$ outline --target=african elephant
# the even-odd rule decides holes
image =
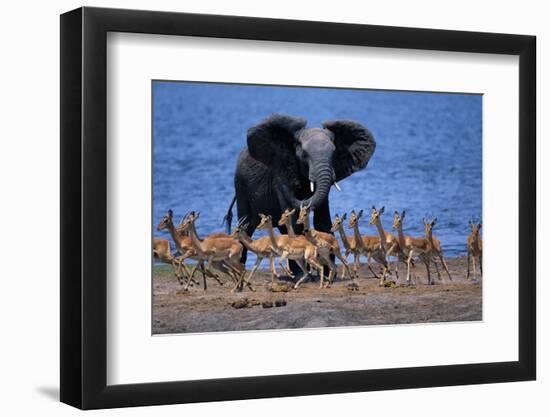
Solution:
[[[323,122],[323,128],[306,128],[307,121],[303,118],[280,114],[273,114],[248,130],[247,135],[247,147],[240,152],[235,174],[235,198],[229,209],[227,219],[230,226],[232,206],[236,200],[239,219],[246,216],[249,223],[247,234],[251,237],[259,222],[259,212],[273,217],[275,226],[284,209],[291,207],[299,208],[301,204],[311,203],[314,213],[314,226],[317,230],[330,232],[331,224],[328,196],[331,186],[355,172],[365,168],[375,149],[376,143],[370,131],[359,123],[351,120],[337,120]],[[278,227],[281,232],[286,233],[284,228]],[[246,260],[246,252],[242,260]]]

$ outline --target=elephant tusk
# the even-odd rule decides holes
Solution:
[[[311,192],[314,192],[314,182],[312,181],[310,181],[310,188]]]
[[[342,191],[340,186],[339,185],[336,181],[334,181],[334,185],[335,187],[338,191]]]

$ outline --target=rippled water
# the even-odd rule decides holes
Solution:
[[[423,235],[422,217],[428,213],[439,218],[433,233],[439,237],[448,256],[464,255],[469,218],[482,214],[482,96],[478,95],[289,87],[278,87],[155,81],[153,85],[153,119],[154,177],[153,228],[169,208],[173,209],[177,222],[186,211],[199,210],[201,214],[197,227],[200,235],[223,230],[221,222],[234,194],[233,176],[239,151],[246,145],[246,129],[271,113],[278,112],[307,117],[309,127],[319,126],[323,120],[343,118],[357,120],[369,128],[377,141],[377,149],[367,168],[341,181],[342,193],[332,189],[329,197],[332,215],[363,208],[366,212],[360,227],[364,234],[376,234],[375,228],[368,225],[369,208],[373,205],[387,207],[383,219],[386,229],[390,231],[393,211],[407,209],[404,232],[413,235]],[[254,257],[250,256],[247,263],[254,262]]]

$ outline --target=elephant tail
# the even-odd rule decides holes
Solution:
[[[229,235],[231,232],[231,226],[233,214],[232,215],[232,210],[234,205],[236,201],[236,196],[235,194],[231,203],[225,216],[224,217],[222,224],[226,224],[227,232]]]

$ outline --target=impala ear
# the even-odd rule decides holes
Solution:
[[[384,213],[385,209],[384,205],[380,210],[379,213],[380,215]]]
[[[170,209],[169,208],[167,215],[168,213],[168,216],[171,220],[173,216],[173,211]]]
[[[331,132],[334,136],[333,142],[335,146],[335,150],[333,158],[333,166],[336,179],[334,180],[339,181],[360,170],[366,167],[376,147],[376,143],[370,131],[358,122],[350,120],[334,120],[322,122],[323,127]]]
[[[482,223],[480,222],[478,226],[479,229],[483,228],[482,227]]]
[[[358,214],[357,216],[358,218],[362,217],[363,213],[363,209],[361,209]]]
[[[433,227],[433,225],[434,227],[437,222],[437,218],[434,218],[431,223],[432,228]]]
[[[406,213],[406,212],[404,209],[401,216],[402,221],[405,217]]]
[[[347,217],[347,213],[344,213],[342,216],[342,221],[344,221]]]
[[[295,117],[282,114],[273,114],[248,130],[247,135],[247,144],[250,155],[255,159],[269,166],[287,164],[291,158],[295,158],[295,147],[298,143],[296,133],[304,128],[307,123],[306,119],[299,117]]]

